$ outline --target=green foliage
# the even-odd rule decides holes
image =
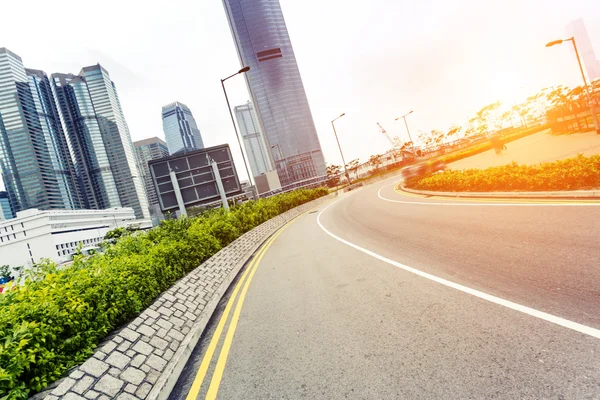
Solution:
[[[235,206],[228,213],[220,209],[207,211],[197,217],[163,221],[160,226],[144,233],[129,236],[123,228],[110,239],[119,238],[102,253],[87,257],[77,256],[68,267],[58,267],[49,261],[41,263],[23,278],[24,283],[0,296],[0,399],[25,399],[60,377],[69,369],[82,362],[91,355],[94,349],[112,330],[135,317],[162,292],[225,246],[244,233],[273,217],[296,206],[328,194],[327,188],[300,190]]]
[[[514,163],[498,167],[493,167],[481,170],[476,169],[462,170],[450,170],[419,179],[411,179],[406,182],[406,187],[422,190],[457,192],[518,191],[553,191],[587,189],[600,187],[600,155],[586,157],[580,155],[573,158],[530,166]]]
[[[11,271],[9,265],[4,265],[0,266],[0,278],[9,278],[13,275],[11,275]]]

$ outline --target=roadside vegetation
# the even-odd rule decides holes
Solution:
[[[516,163],[484,169],[454,170],[448,170],[428,176],[412,178],[405,182],[406,187],[419,190],[454,192],[529,191],[550,191],[579,190],[600,188],[600,155],[586,157],[580,155],[573,158],[535,165],[520,165]]]
[[[150,304],[157,296],[214,254],[244,233],[279,214],[329,193],[326,188],[306,190],[299,190],[256,201],[252,201],[233,207],[229,213],[219,209],[208,211],[197,217],[163,221],[160,226],[146,232],[133,233],[123,230],[109,236],[115,243],[107,246],[103,253],[87,257],[75,256],[72,265],[60,268],[50,262],[43,263],[25,274],[19,283],[0,294],[0,400],[25,399],[59,378],[69,369],[86,360],[97,346],[111,331],[135,317]]]

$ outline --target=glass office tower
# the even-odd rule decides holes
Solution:
[[[134,142],[136,153],[138,168],[143,178],[145,185],[148,201],[152,212],[152,206],[159,204],[155,188],[153,184],[148,165],[148,161],[161,158],[168,157],[169,153],[167,145],[163,140],[157,137],[154,137]]]
[[[133,207],[137,218],[150,218],[145,190],[137,166],[134,148],[117,93],[116,88],[108,73],[100,64],[84,67],[80,74],[85,80],[101,132],[119,198],[122,207]]]
[[[258,176],[269,171],[273,170],[268,150],[252,104],[249,100],[245,105],[238,106],[234,108],[235,114],[250,166],[253,176]]]
[[[104,209],[122,206],[105,142],[85,78],[77,75],[56,73],[52,75],[53,88],[59,107],[61,118],[69,139],[78,183],[82,193],[84,207],[88,209]]]
[[[179,102],[174,102],[163,107],[162,112],[163,130],[168,148],[171,155],[178,153],[196,150],[203,149],[204,147],[200,131],[192,114],[190,109],[184,104]]]
[[[286,26],[280,5],[278,0],[223,0],[228,20],[242,66],[250,66],[250,70],[244,74],[262,129],[266,136],[268,147],[280,152],[284,162],[277,163],[280,180],[285,185],[313,177],[326,175],[326,168],[323,154]],[[280,168],[287,164],[288,173]]]
[[[20,57],[6,48],[0,48],[0,167],[4,184],[8,193],[10,205],[13,213],[29,208],[52,209],[73,209],[81,207],[80,200],[65,136],[59,118],[48,78],[42,71],[25,69]]]

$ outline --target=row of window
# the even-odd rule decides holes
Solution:
[[[16,233],[12,233],[5,236],[0,236],[0,243],[4,243],[6,241],[4,240],[9,241],[11,240],[11,236],[14,238],[12,239],[17,239],[17,235]],[[22,231],[24,237],[25,236],[26,238],[26,231]]]
[[[97,244],[102,241],[102,239],[98,237],[96,238],[86,239],[81,241],[62,243],[64,244],[57,245],[55,246],[58,251],[59,256],[62,250],[64,256],[66,250],[68,253],[66,254],[69,254],[74,251],[75,248],[81,244],[85,246],[86,245],[93,245]]]

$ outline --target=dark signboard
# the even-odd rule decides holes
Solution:
[[[187,207],[209,203],[219,200],[220,196],[216,180],[210,162],[211,158],[217,163],[223,187],[227,197],[235,196],[243,193],[233,161],[229,145],[226,144],[175,155],[165,158],[148,161],[150,172],[162,212],[172,211],[178,209],[177,199],[169,172],[174,170],[184,204]]]

